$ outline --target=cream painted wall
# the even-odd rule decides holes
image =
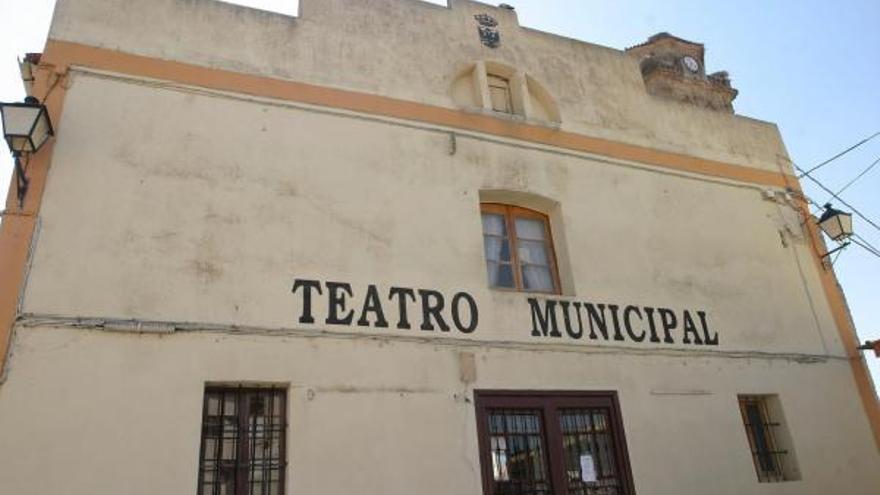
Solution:
[[[74,74],[55,151],[55,164],[47,185],[40,231],[23,307],[25,313],[83,317],[103,317],[245,325],[272,328],[296,326],[301,297],[290,293],[295,277],[350,282],[361,300],[368,284],[376,282],[385,294],[391,285],[472,293],[480,305],[480,328],[471,338],[533,342],[529,309],[523,294],[490,291],[486,284],[479,211],[479,191],[501,189],[531,193],[554,199],[561,207],[561,228],[557,235],[571,262],[562,270],[573,280],[573,300],[708,311],[711,326],[720,334],[721,350],[843,355],[805,242],[785,233],[787,248],[780,237],[781,215],[791,215],[787,228],[801,229],[790,207],[764,200],[760,190],[484,141],[468,137],[456,138],[456,154],[450,155],[450,134],[344,116],[152,87]]]
[[[207,0],[59,0],[49,38],[218,68],[349,89],[452,108],[452,84],[461,71],[478,60],[494,60],[525,71],[546,87],[562,111],[562,126],[565,130],[774,171],[791,168],[776,125],[651,97],[645,91],[637,61],[621,51],[519,27],[515,12],[465,0],[454,0],[450,9],[414,0],[301,0],[298,19]],[[503,44],[494,50],[480,44],[473,14],[489,13],[499,21]]]
[[[481,494],[473,403],[464,400],[475,389],[617,390],[638,494],[837,494],[844,479],[848,494],[870,495],[880,481],[878,457],[861,408],[845,361],[813,365],[776,361],[731,359],[696,359],[674,362],[662,356],[585,355],[562,352],[526,352],[482,346],[463,349],[476,354],[477,380],[471,387],[458,382],[458,347],[378,340],[187,333],[162,336],[32,327],[18,329],[11,379],[0,390],[0,486],[4,493],[124,494],[195,493],[202,393],[205,381],[253,381],[289,383],[288,494],[311,495],[334,493],[405,494]],[[736,400],[737,393],[779,393],[803,476],[800,482],[757,484]]]
[[[878,453],[805,244],[787,205],[765,200],[760,189],[459,135],[452,155],[449,133],[359,117],[149,85],[76,71],[72,74],[41,215],[40,230],[6,382],[0,389],[0,491],[12,493],[188,493],[195,489],[202,390],[206,382],[290,382],[289,493],[480,493],[473,403],[472,389],[618,390],[637,490],[643,494],[704,493],[828,494],[845,478],[851,493],[871,494],[880,480]],[[679,344],[662,350],[653,346],[532,339],[526,295],[486,289],[478,204],[481,189],[531,192],[557,201],[572,287],[566,299],[706,310],[722,342],[712,355]],[[300,296],[289,293],[295,277],[352,282],[358,298],[369,283],[470,292],[480,305],[480,326],[473,335],[299,324]],[[778,393],[793,437],[802,481],[757,485],[736,403],[737,393]],[[197,331],[158,335],[59,328],[80,318],[172,321]],[[478,381],[469,388],[458,381],[458,352],[476,352]],[[317,299],[315,314],[324,317],[324,298]]]

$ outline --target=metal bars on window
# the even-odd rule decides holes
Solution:
[[[610,425],[609,410],[604,408],[594,408],[590,409],[560,409],[560,424],[562,432],[562,440],[565,456],[568,495],[616,495],[620,493],[620,480],[613,437]]]
[[[209,387],[205,390],[200,455],[199,482],[198,495],[283,495],[286,462],[285,441],[287,425],[286,416],[286,390],[277,388]]]
[[[759,482],[774,482],[785,481],[785,464],[788,452],[778,448],[775,436],[774,430],[780,426],[778,422],[772,422],[769,417],[765,398],[761,396],[739,396],[740,408],[749,443],[752,456]]]
[[[632,495],[634,491],[624,436],[615,394],[611,392],[540,392],[476,391],[476,403],[481,461],[485,495]]]
[[[546,459],[546,451],[543,434],[543,423],[540,410],[494,409],[489,412],[488,422],[489,426],[493,473],[497,495],[550,495],[550,483]]]

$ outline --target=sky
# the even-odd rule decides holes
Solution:
[[[522,25],[620,49],[642,42],[651,35],[662,31],[705,44],[707,71],[727,70],[740,93],[734,104],[738,114],[777,123],[793,162],[808,170],[880,130],[880,65],[877,53],[880,48],[880,0],[742,0],[735,2],[709,2],[693,0],[504,0],[515,7]],[[41,52],[47,35],[54,0],[0,0],[0,101],[19,101],[25,96],[15,61],[26,52]],[[861,340],[880,338],[880,298],[878,294],[880,258],[854,245],[843,251],[834,265],[848,300]],[[880,157],[880,136],[818,170],[814,176],[831,190],[838,191]],[[880,165],[875,166],[840,196],[880,226]],[[289,0],[245,0],[228,2],[295,15],[298,2]],[[854,231],[880,249],[880,230],[854,216]],[[13,166],[8,154],[0,152],[0,199],[5,193]],[[805,192],[822,205],[831,197],[804,179]],[[867,355],[875,383],[880,390],[880,359]],[[835,201],[836,208],[849,210]]]

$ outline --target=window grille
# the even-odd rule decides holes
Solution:
[[[759,482],[775,482],[786,481],[791,477],[785,475],[788,470],[786,465],[789,460],[788,450],[780,448],[776,433],[782,427],[779,422],[772,421],[768,411],[767,396],[740,396],[739,404],[751,452],[754,465]]]
[[[505,391],[476,391],[476,400],[480,453],[485,495],[632,495],[634,491],[623,432],[615,394],[607,392],[576,392],[520,393]]]
[[[285,439],[287,426],[286,415],[286,393],[285,389],[275,388],[207,387],[204,397],[198,495],[283,495],[286,462]]]

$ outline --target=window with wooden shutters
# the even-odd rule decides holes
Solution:
[[[203,410],[198,494],[203,495],[283,495],[286,462],[285,439],[287,426],[286,415],[286,389],[275,388],[208,387],[205,392]]]
[[[623,431],[615,392],[545,392],[475,391],[481,464],[485,495],[632,495],[634,490]]]
[[[489,285],[494,288],[511,289],[533,292],[559,293],[559,282],[554,249],[547,216],[539,212],[515,206],[491,203],[485,203],[481,205],[484,247]]]

